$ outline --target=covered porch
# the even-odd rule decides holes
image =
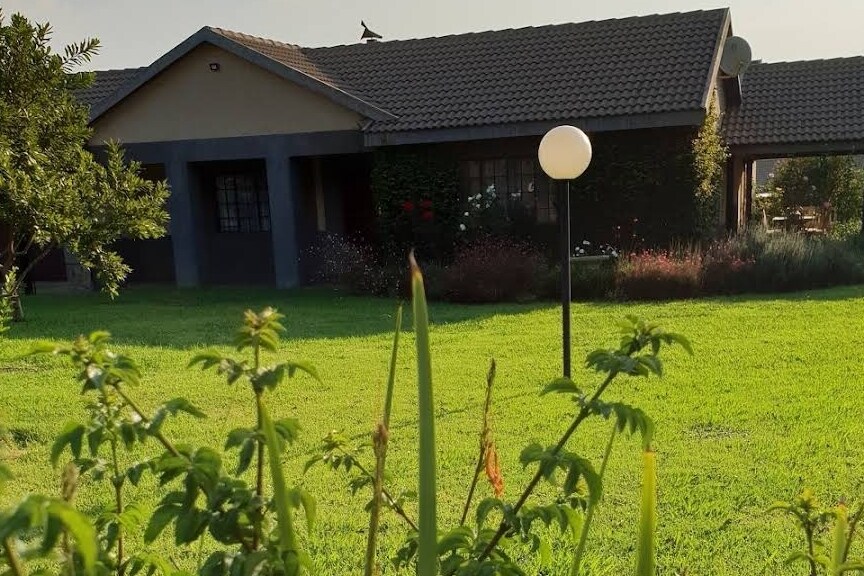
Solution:
[[[742,103],[728,111],[723,121],[724,134],[729,151],[726,180],[726,222],[728,230],[740,229],[751,221],[755,180],[754,163],[758,160],[810,156],[864,154],[864,56],[849,58],[768,64],[756,63],[748,69],[742,80]]]

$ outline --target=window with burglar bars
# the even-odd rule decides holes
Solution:
[[[538,222],[556,222],[555,198],[550,178],[543,172],[537,160],[533,158],[499,158],[497,159],[471,160],[463,162],[463,177],[466,196],[472,196],[485,192],[492,186],[497,196],[497,200],[509,208],[519,205],[534,213]]]
[[[227,233],[238,232],[265,232],[270,230],[270,215],[266,176],[261,170],[248,172],[219,174],[215,178],[215,182],[218,216],[218,231]]]

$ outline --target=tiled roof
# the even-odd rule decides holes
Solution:
[[[378,42],[302,50],[323,69],[368,100],[399,117],[395,120],[373,123],[370,131],[393,131],[586,118],[693,110],[702,108],[721,28],[727,20],[728,10],[722,9],[507,30],[414,40]]]
[[[337,82],[317,67],[304,53],[302,48],[296,45],[281,42],[270,39],[262,38],[219,28],[209,27],[212,31],[294,69],[316,79],[341,89]]]
[[[79,101],[89,106],[92,106],[106,99],[117,91],[120,87],[133,80],[144,68],[132,68],[126,69],[99,71],[95,73],[95,79],[92,85],[88,88],[76,91],[75,94]]]
[[[711,10],[565,24],[409,40],[374,42],[322,48],[306,48],[217,28],[204,29],[349,96],[393,115],[394,119],[379,118],[366,130],[380,132],[506,124],[510,123],[584,119],[699,110],[705,104],[713,66],[729,17],[727,9]],[[114,93],[138,71],[99,71],[96,84],[82,94],[82,100],[92,105]]]
[[[753,64],[746,72],[742,80],[742,106],[728,112],[723,123],[727,141],[731,145],[782,144],[864,140],[864,56],[859,57],[809,61]]]

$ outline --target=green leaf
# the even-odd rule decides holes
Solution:
[[[77,551],[81,558],[85,571],[89,574],[95,574],[95,567],[98,554],[98,545],[96,528],[90,523],[88,518],[64,502],[57,500],[50,500],[47,509],[49,516],[59,520],[75,541]]]
[[[249,468],[253,458],[257,444],[254,438],[247,438],[241,446],[238,457],[238,465],[235,474],[239,476]]]
[[[149,544],[155,541],[164,530],[166,526],[181,513],[181,509],[179,505],[171,503],[163,503],[155,509],[151,517],[144,534],[144,539],[145,543]]]
[[[298,509],[302,507],[304,511],[306,519],[308,533],[311,535],[316,517],[317,507],[315,500],[309,492],[299,488],[295,488],[290,491],[290,496],[293,506]]]
[[[294,418],[286,418],[274,422],[274,427],[277,433],[286,444],[292,444],[297,441],[301,427],[298,419]]]
[[[57,465],[61,454],[68,445],[74,459],[80,458],[83,439],[86,429],[83,425],[78,424],[74,422],[69,422],[64,427],[53,443],[50,454],[50,459],[53,466]]]
[[[178,546],[191,543],[197,540],[208,526],[209,515],[206,511],[195,508],[182,510],[177,516],[175,531],[175,542]]]
[[[187,367],[190,368],[200,364],[202,369],[205,370],[214,366],[219,366],[223,359],[222,354],[214,350],[206,350],[208,351],[201,352],[195,355],[190,361]]]
[[[468,527],[464,526],[459,526],[441,537],[437,545],[437,555],[442,556],[449,554],[455,554],[459,552],[468,552],[472,550],[473,536],[472,530]]]
[[[478,504],[476,512],[476,521],[478,530],[483,527],[490,512],[497,509],[504,515],[505,509],[505,505],[500,499],[494,498],[485,498]]]
[[[576,384],[569,378],[559,378],[545,386],[540,395],[544,395],[552,393],[581,395],[583,393]]]

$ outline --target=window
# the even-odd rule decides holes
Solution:
[[[487,190],[490,186],[494,186],[499,202],[503,202],[508,212],[521,207],[534,214],[538,222],[554,222],[556,218],[553,189],[549,178],[542,171],[537,160],[533,158],[502,158],[498,159],[470,160],[463,163],[464,189],[468,197]]]
[[[265,232],[270,230],[270,224],[269,201],[267,189],[266,176],[262,171],[218,174],[215,178],[215,182],[218,217],[218,232]]]

